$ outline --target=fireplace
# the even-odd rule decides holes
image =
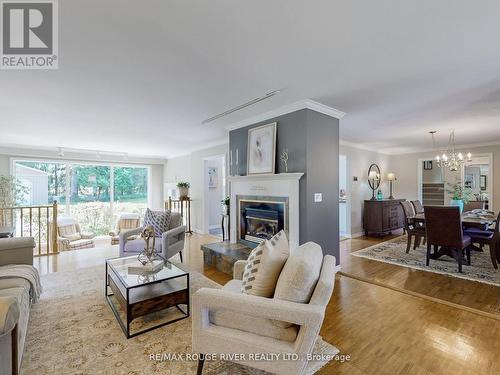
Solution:
[[[261,243],[265,240],[270,238],[283,229],[288,233],[288,199],[284,197],[267,197],[245,196],[238,196],[237,198],[239,215],[238,220],[238,241],[248,246],[254,246]]]

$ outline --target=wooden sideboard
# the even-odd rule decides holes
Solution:
[[[363,223],[365,235],[374,235],[381,236],[389,234],[393,231],[404,227],[404,216],[400,202],[405,201],[405,199],[385,199],[381,200],[364,200],[364,206]]]

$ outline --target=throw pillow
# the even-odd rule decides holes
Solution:
[[[242,293],[265,297],[271,297],[273,296],[277,280],[284,265],[289,255],[289,244],[285,232],[282,230],[270,239],[256,247],[250,254],[246,264],[242,280]]]
[[[287,260],[279,277],[275,289],[274,298],[299,303],[308,303],[314,290],[320,275],[323,259],[323,253],[321,248],[317,243],[309,242],[298,247]],[[290,323],[278,321],[272,321],[277,325],[285,329],[293,324]]]
[[[146,211],[144,219],[144,226],[151,226],[154,228],[155,236],[157,237],[161,237],[163,233],[168,231],[170,222],[171,213],[172,212],[168,210],[164,211],[153,211],[148,208]]]

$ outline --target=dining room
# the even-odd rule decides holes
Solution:
[[[397,220],[390,217],[385,221],[393,226],[390,230],[379,232],[369,231],[341,243],[341,272],[346,276],[422,298],[471,311],[500,320],[500,211],[495,204],[495,196],[500,194],[494,188],[500,177],[495,171],[493,164],[500,159],[500,146],[482,146],[465,149],[457,165],[445,164],[443,160],[438,162],[435,151],[391,156],[376,164],[379,168],[373,176],[379,176],[379,183],[372,186],[368,162],[356,189],[364,192],[363,227],[374,216],[365,207],[378,206],[390,214],[398,210]],[[347,189],[351,194],[355,190],[353,182]],[[378,221],[384,225],[384,219],[382,215]],[[377,197],[379,190],[382,194],[381,200]],[[424,189],[430,185],[434,189]]]

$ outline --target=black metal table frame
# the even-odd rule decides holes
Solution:
[[[122,277],[117,273],[113,267],[110,267],[114,274],[118,277],[118,281],[122,283],[126,290],[126,296],[124,296],[127,305],[126,308],[126,325],[122,320],[115,305],[111,300],[111,298],[115,293],[108,293],[108,288],[110,288],[108,280],[108,261],[119,258],[114,258],[106,260],[105,281],[105,296],[111,309],[123,332],[127,339],[129,339],[150,331],[176,322],[180,320],[188,318],[190,315],[190,296],[189,292],[190,288],[189,275],[188,271],[185,274],[151,282],[146,284],[141,284],[131,287],[127,287]],[[186,283],[187,281],[186,289],[182,289],[188,291],[187,308],[185,312],[179,305],[176,305],[177,308],[184,316],[158,324],[130,334],[130,324],[133,320],[129,319],[130,314],[129,293],[131,289],[143,287],[182,277],[186,277]]]

